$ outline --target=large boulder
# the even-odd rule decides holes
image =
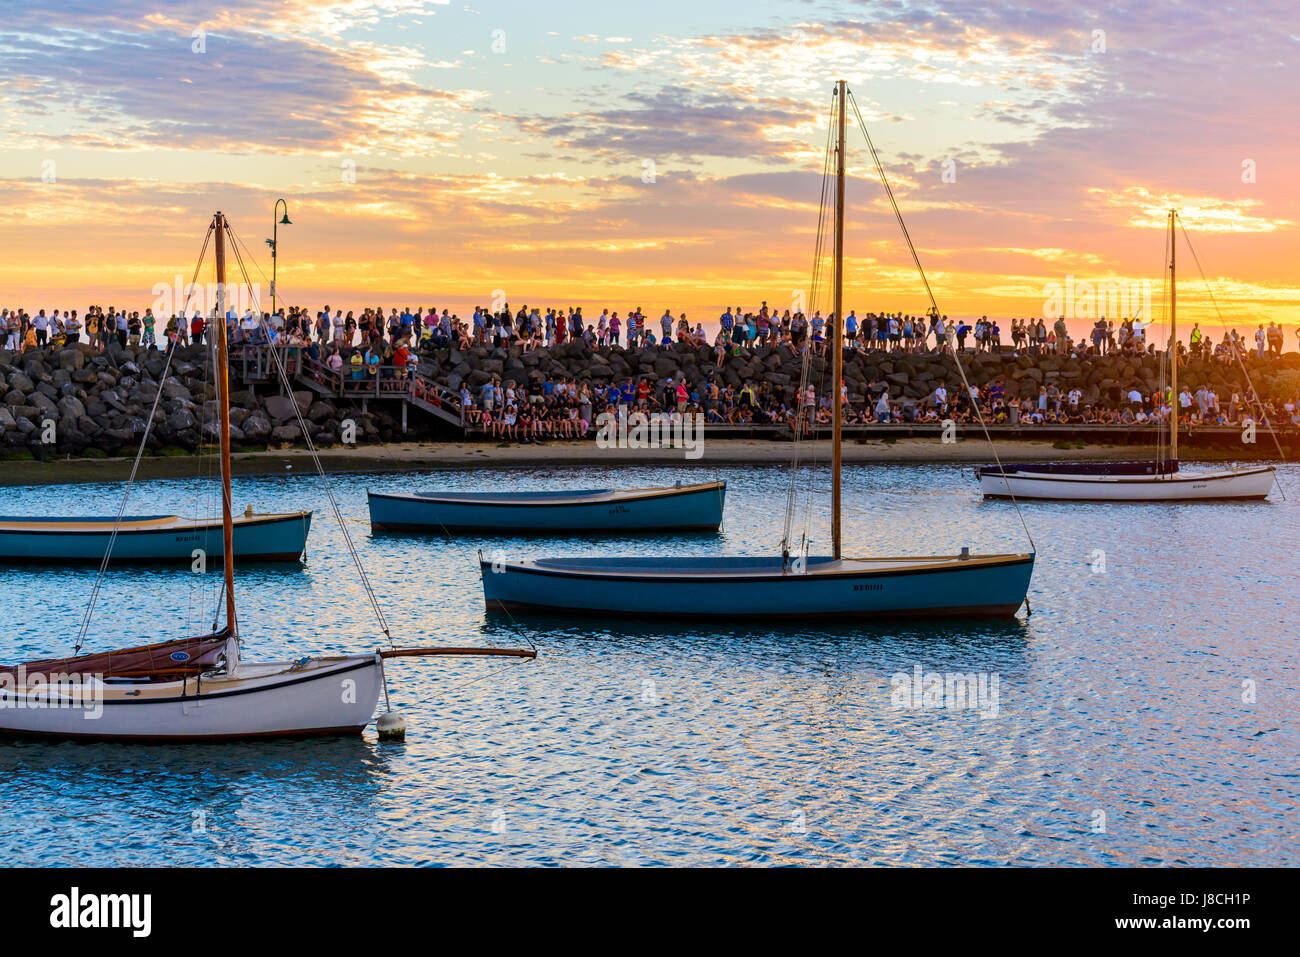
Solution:
[[[65,396],[58,401],[57,406],[61,418],[76,420],[85,416],[87,411],[83,403],[77,398],[73,396]]]
[[[167,417],[166,421],[166,425],[168,429],[174,432],[180,432],[197,428],[198,423],[194,415],[189,410],[180,410]]]
[[[173,376],[166,379],[162,384],[162,391],[165,398],[172,399],[191,399],[191,394],[189,388],[176,377]]]
[[[266,412],[275,423],[279,424],[294,419],[297,413],[296,404],[294,400],[284,396],[275,395],[268,397],[263,401]]]
[[[276,426],[271,433],[271,441],[281,443],[291,443],[297,441],[301,436],[301,429],[296,425],[290,425],[289,424]]]
[[[336,410],[333,404],[327,401],[321,401],[313,402],[306,411],[307,417],[312,421],[318,423],[333,417],[336,415]]]
[[[8,383],[10,388],[24,393],[31,393],[36,388],[32,378],[23,372],[15,371],[8,376]]]
[[[30,405],[40,410],[41,414],[57,416],[58,412],[58,408],[54,400],[41,391],[34,391],[29,398]]]
[[[258,410],[251,413],[240,426],[245,436],[249,441],[256,442],[264,441],[271,436],[273,425],[265,412]]]

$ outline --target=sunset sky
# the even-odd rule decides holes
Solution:
[[[0,25],[0,306],[83,308],[90,302],[144,309],[155,285],[191,271],[212,210],[224,209],[268,277],[273,204],[284,196],[294,225],[280,228],[279,300],[306,306],[447,306],[461,313],[502,291],[510,303],[679,311],[711,324],[724,305],[787,307],[810,280],[830,91],[836,78],[848,79],[887,167],[942,310],[952,315],[1039,316],[1049,282],[1148,279],[1159,297],[1165,207],[1180,206],[1222,308],[1244,331],[1262,318],[1300,324],[1297,62],[1300,52],[1300,6],[1285,0],[1222,11],[1216,4],[985,3],[662,0],[653,3],[234,0],[218,5],[188,0],[70,0],[48,8],[2,0]],[[862,310],[923,310],[926,302],[856,129],[850,130],[847,305]],[[1186,250],[1181,248],[1180,320],[1214,322],[1209,300]]]

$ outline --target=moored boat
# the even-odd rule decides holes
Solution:
[[[214,322],[220,444],[222,519],[223,588],[224,626],[210,634],[83,655],[82,648],[109,555],[106,550],[73,656],[0,666],[0,735],[141,742],[234,740],[256,738],[359,734],[372,718],[385,685],[383,661],[390,658],[436,655],[490,655],[532,658],[535,650],[470,648],[392,648],[359,655],[305,656],[292,661],[242,662],[240,621],[236,613],[234,522],[231,505],[229,377],[225,322]],[[225,315],[225,217],[217,211],[208,238],[215,239],[218,316]],[[384,616],[331,493],[339,524],[382,633],[392,643]],[[114,548],[121,524],[120,511],[105,547]],[[147,430],[135,460],[137,468],[148,438]],[[223,608],[217,608],[214,622],[220,622]],[[392,727],[405,726],[392,715]]]
[[[71,516],[52,518],[0,516],[0,562],[100,563],[112,542],[111,561],[118,563],[191,563],[199,550],[211,561],[220,562],[224,559],[223,520],[190,519],[172,515],[148,515],[123,518],[120,522],[113,517]],[[304,552],[312,516],[310,511],[268,514],[246,514],[233,519],[233,555],[239,560],[251,562],[298,561]]]
[[[612,534],[649,531],[714,531],[721,525],[725,496],[725,482],[716,482],[627,490],[526,491],[469,493],[431,492],[404,494],[368,492],[372,530],[383,531],[558,533]]]
[[[832,402],[831,555],[827,557],[791,556],[789,545],[795,486],[791,481],[785,534],[780,555],[768,557],[699,557],[693,556],[552,558],[515,562],[479,559],[487,610],[558,612],[648,618],[764,619],[1013,616],[1025,602],[1035,559],[1033,552],[974,555],[964,548],[958,555],[846,558],[841,553],[842,402]],[[843,244],[847,86],[842,80],[836,85],[838,143],[835,148],[834,273],[832,320],[828,323],[834,384],[843,383],[843,336],[835,324],[843,314]],[[799,394],[808,386],[811,350],[805,350]],[[876,160],[881,182],[894,200],[882,167]],[[804,425],[803,420],[795,423],[796,448]]]
[[[1267,466],[1215,471],[1182,471],[1176,461],[1158,469],[1151,463],[1039,463],[981,467],[975,471],[985,498],[1011,498],[1029,500],[1132,502],[1231,500],[1265,500],[1274,485],[1274,469]]]
[[[493,610],[533,612],[546,611],[617,616],[766,620],[800,620],[810,618],[991,616],[1011,617],[1024,602],[1034,561],[1032,553],[888,558],[808,557],[801,569],[779,557],[541,559],[495,566],[484,560],[482,571],[487,606]]]
[[[1168,238],[1169,337],[1164,355],[1169,369],[1168,416],[1159,424],[1162,437],[1158,454],[1149,462],[1058,463],[999,463],[974,470],[984,497],[1071,502],[1189,502],[1235,500],[1265,500],[1274,486],[1275,472],[1270,465],[1221,470],[1182,472],[1179,460],[1179,414],[1176,263],[1178,211],[1171,209],[1168,214]],[[1162,435],[1168,429],[1167,450]]]
[[[298,737],[360,733],[373,715],[382,687],[382,653],[228,666],[232,635],[225,631],[203,638],[159,643],[103,654],[28,663],[22,666],[0,669],[0,732],[8,736],[155,742],[168,741],[218,741],[257,737]]]

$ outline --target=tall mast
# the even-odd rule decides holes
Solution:
[[[845,80],[839,80],[836,87],[838,102],[837,122],[838,126],[836,182],[836,203],[834,249],[834,282],[832,348],[833,375],[831,388],[833,416],[832,534],[833,559],[841,559],[841,478],[842,450],[841,446],[842,418],[841,385],[843,376],[843,255],[846,162],[845,158],[847,89]]]
[[[1170,329],[1167,347],[1170,365],[1171,395],[1171,458],[1175,463],[1178,459],[1179,403],[1178,376],[1178,344],[1176,320],[1176,279],[1175,275],[1176,253],[1176,231],[1175,224],[1176,210],[1171,209],[1169,215],[1170,251]]]
[[[220,424],[223,542],[226,613],[226,623],[232,637],[237,633],[237,623],[234,594],[233,530],[231,479],[229,382],[226,312],[225,218],[219,210],[214,216],[215,238],[215,254],[217,278],[217,315],[214,323],[216,332],[215,359]]]

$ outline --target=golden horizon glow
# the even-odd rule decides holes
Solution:
[[[512,304],[681,313],[710,327],[725,306],[786,308],[810,283],[831,81],[844,75],[856,92],[939,302],[949,316],[1040,316],[1053,283],[1161,283],[1164,210],[1180,207],[1227,325],[1246,331],[1261,321],[1300,325],[1300,283],[1293,269],[1300,205],[1286,173],[1295,145],[1283,62],[1294,55],[1297,13],[1284,6],[1252,15],[1191,11],[1176,25],[1135,13],[1120,25],[1046,2],[1016,13],[991,4],[955,3],[926,18],[889,3],[804,5],[776,0],[705,10],[668,0],[649,31],[631,12],[599,7],[486,14],[426,0],[240,1],[219,12],[184,0],[164,13],[124,0],[93,14],[18,12],[1,32],[0,150],[0,307],[83,309],[91,303],[144,309],[156,285],[190,273],[211,211],[224,209],[256,259],[252,282],[270,283],[265,243],[276,198],[288,200],[294,225],[279,229],[278,301],[307,307],[436,306],[463,313],[502,295]],[[858,132],[851,130],[846,303],[857,311],[922,312],[927,304]],[[1180,317],[1217,329],[1216,312],[1189,255],[1180,269]],[[65,69],[69,50],[86,50],[76,72]]]

